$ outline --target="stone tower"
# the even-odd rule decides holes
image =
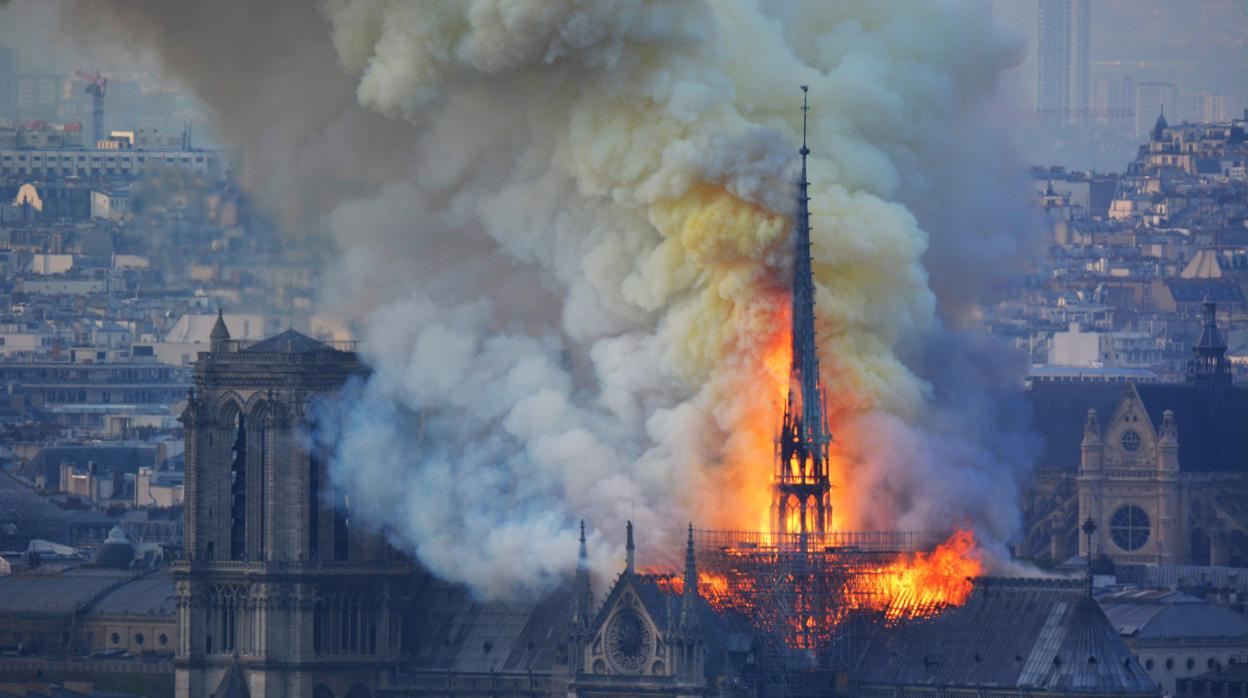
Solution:
[[[220,318],[209,351],[201,353],[195,366],[195,384],[182,417],[186,435],[185,559],[173,564],[178,624],[176,655],[176,696],[189,698],[232,695],[279,698],[363,698],[387,683],[399,654],[398,591],[408,571],[406,562],[374,535],[352,525],[350,501],[330,488],[325,460],[311,444],[313,406],[363,370],[355,356],[290,330],[251,346],[232,340]]]

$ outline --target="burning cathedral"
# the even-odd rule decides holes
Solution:
[[[306,437],[318,404],[363,370],[351,347],[326,344],[291,331],[258,343],[235,342],[221,319],[213,332],[211,351],[201,354],[183,420],[187,432],[186,558],[173,565],[177,605],[176,692],[180,698],[367,698],[373,696],[677,696],[980,695],[986,685],[996,696],[1157,695],[1156,689],[1079,581],[984,579],[969,531],[941,543],[916,533],[835,531],[830,504],[829,430],[816,346],[805,132],[794,220],[790,380],[776,444],[768,531],[717,531],[686,528],[682,571],[640,565],[631,522],[620,573],[600,595],[591,586],[584,523],[581,529],[579,567],[563,587],[526,601],[480,602],[465,587],[439,580],[369,530],[354,525],[347,497],[328,497],[326,461]]]

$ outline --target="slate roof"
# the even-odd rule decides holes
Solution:
[[[1165,283],[1176,303],[1202,303],[1207,292],[1212,300],[1220,304],[1227,303],[1244,303],[1245,299],[1241,287],[1229,278],[1172,278],[1166,278]]]
[[[415,642],[407,668],[412,671],[521,673],[550,671],[554,667],[556,646],[565,639],[571,613],[567,588],[553,591],[535,600],[519,602],[482,602],[474,599],[466,588],[429,578],[418,593],[411,632]]]
[[[1187,640],[1240,638],[1243,646],[1248,647],[1248,617],[1232,609],[1217,605],[1184,593],[1169,591],[1161,593],[1150,590],[1143,592],[1124,592],[1099,597],[1098,602],[1119,634],[1135,640],[1165,639],[1169,640],[1180,639]]]
[[[0,470],[0,525],[11,523],[17,528],[16,540],[8,542],[14,545],[23,544],[33,537],[64,543],[68,542],[67,517],[63,511],[7,472]]]
[[[170,622],[175,619],[174,587],[171,576],[166,570],[141,577],[137,577],[109,592],[96,602],[90,611],[91,615],[115,615],[146,616],[156,618],[167,618]]]
[[[1178,431],[1180,469],[1184,471],[1211,472],[1248,472],[1248,431],[1243,425],[1248,424],[1248,389],[1242,387],[1220,386],[1194,386],[1186,384],[1149,384],[1138,386],[1141,399],[1153,424],[1160,424],[1165,409],[1173,410]]]
[[[62,615],[82,610],[103,593],[127,579],[130,575],[122,571],[101,569],[76,569],[60,574],[31,573],[0,577],[0,613],[7,615]]]
[[[337,352],[337,350],[324,343],[307,336],[292,329],[288,329],[274,336],[247,347],[241,350],[245,352],[264,353],[283,353],[298,354],[332,352]]]
[[[951,608],[931,619],[912,622],[877,633],[859,665],[859,682],[867,686],[991,687],[1020,688],[1069,694],[1102,693],[1156,697],[1159,691],[1095,603],[1085,595],[1082,580],[1002,579],[980,578],[965,606]]]
[[[1068,469],[1078,469],[1081,457],[1081,446],[1088,409],[1095,409],[1102,424],[1111,417],[1126,393],[1127,386],[1121,383],[1099,382],[1036,382],[1025,393],[1031,409],[1031,430],[1041,437],[1043,446],[1037,465],[1041,467]]]
[[[1187,472],[1248,472],[1248,430],[1241,425],[1248,424],[1248,388],[1233,386],[1194,385],[1185,383],[1142,383],[1134,384],[1154,429],[1161,423],[1165,409],[1173,410],[1178,433],[1180,470]],[[1121,383],[1053,383],[1037,382],[1026,393],[1032,412],[1031,429],[1043,439],[1042,455],[1037,464],[1043,467],[1077,469],[1080,461],[1080,449],[1087,409],[1096,409],[1103,430],[1128,389]]]

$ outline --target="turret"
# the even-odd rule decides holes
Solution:
[[[1188,383],[1223,385],[1232,383],[1232,378],[1229,362],[1226,358],[1227,344],[1216,323],[1216,303],[1207,290],[1203,300],[1203,318],[1201,334],[1193,348],[1193,355],[1188,364],[1187,379]]]
[[[1152,131],[1152,141],[1159,142],[1164,139],[1164,132],[1168,127],[1168,123],[1165,118],[1164,113],[1164,105],[1161,105],[1160,113]]]
[[[1173,411],[1168,409],[1163,412],[1163,419],[1158,432],[1159,437],[1158,444],[1158,466],[1159,470],[1170,473],[1177,472],[1179,468],[1178,456],[1179,446],[1177,431]]]
[[[215,353],[225,351],[225,344],[231,337],[230,333],[223,318],[223,312],[219,307],[216,321],[210,333],[210,350]]]
[[[1103,452],[1103,444],[1096,409],[1089,409],[1085,423],[1084,436],[1081,445],[1081,453],[1080,472],[1086,472],[1100,471]]]

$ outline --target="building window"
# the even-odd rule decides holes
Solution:
[[[231,478],[231,494],[232,492],[230,559],[241,560],[245,559],[246,545],[246,435],[245,416],[240,412],[237,417],[237,424],[234,443],[232,447]]]
[[[1188,658],[1186,661],[1186,670],[1190,671],[1194,670],[1195,666],[1195,660],[1192,658]]]
[[[1165,667],[1167,671],[1173,671],[1174,667],[1174,662],[1173,658],[1168,658],[1165,663]]]
[[[1142,440],[1140,434],[1133,429],[1128,429],[1122,435],[1120,441],[1123,450],[1129,453],[1134,453],[1138,451],[1142,444]]]
[[[1113,542],[1121,549],[1125,551],[1134,551],[1140,549],[1148,542],[1150,535],[1150,522],[1148,516],[1140,507],[1133,505],[1126,505],[1118,508],[1113,514],[1110,523],[1110,531]]]
[[[110,636],[110,642],[113,644],[119,644],[120,640],[119,634],[114,632]]]
[[[1145,667],[1147,671],[1152,671],[1154,668],[1154,660],[1150,658],[1145,661]]]
[[[168,638],[166,634],[163,633],[158,636],[158,641],[161,646],[166,646],[168,643]]]
[[[338,507],[335,507],[333,519],[333,560],[338,561],[346,561],[349,556],[349,500],[346,493],[341,493]]]
[[[136,633],[135,638],[135,643],[140,646],[144,644],[145,639],[143,633]]]
[[[319,516],[320,494],[320,462],[314,453],[309,458],[308,522],[309,548],[309,557],[313,559],[317,557],[319,545]]]

